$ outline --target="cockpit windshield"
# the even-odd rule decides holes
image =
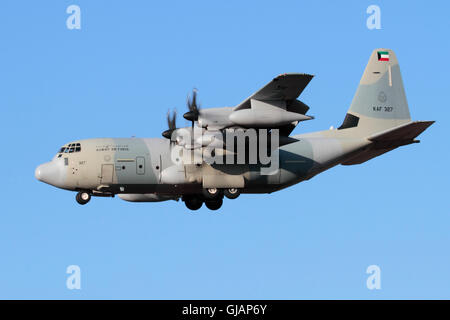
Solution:
[[[58,153],[67,153],[80,152],[81,150],[81,144],[79,143],[72,143],[67,146],[61,147]]]

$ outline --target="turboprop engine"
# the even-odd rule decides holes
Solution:
[[[277,128],[293,122],[309,120],[314,118],[300,113],[288,111],[285,105],[276,105],[278,104],[285,103],[285,101],[260,101],[251,99],[251,108],[243,109],[232,112],[229,117],[232,122],[238,125],[246,127],[269,128]]]
[[[297,100],[293,100],[287,102],[283,100],[279,101],[262,100],[250,99],[245,107],[234,108],[228,107],[209,109],[202,109],[199,113],[198,122],[201,127],[211,129],[219,129],[236,126],[250,128],[278,128],[290,124],[313,119],[313,117],[305,115],[309,107],[302,102]]]

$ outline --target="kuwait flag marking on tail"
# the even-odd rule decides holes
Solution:
[[[379,51],[377,52],[378,56],[378,61],[389,61],[389,52],[387,51]]]

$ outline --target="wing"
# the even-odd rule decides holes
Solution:
[[[219,130],[231,127],[254,128],[276,128],[280,129],[280,135],[285,136],[289,135],[299,122],[312,119],[314,118],[310,116],[306,116],[306,112],[310,109],[307,105],[297,99],[312,79],[314,75],[293,73],[280,75],[267,84],[262,88],[239,104],[234,107],[229,107],[206,109],[199,110],[198,122],[200,126],[209,130]]]
[[[295,101],[309,83],[313,77],[313,75],[296,73],[281,74],[251,96],[246,99],[234,108],[235,111],[247,108],[250,108],[250,103],[251,99],[263,101],[286,101],[287,103]]]

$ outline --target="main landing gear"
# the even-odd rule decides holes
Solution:
[[[205,200],[214,200],[223,197],[223,192],[221,189],[215,188],[206,188],[202,190],[203,198],[204,196]]]
[[[236,188],[227,188],[229,189],[225,189],[224,192],[225,197],[227,197],[229,199],[236,199],[240,194],[240,190]]]
[[[200,209],[203,204],[203,200],[199,197],[194,195],[191,195],[183,197],[183,201],[184,201],[187,208],[194,211]]]
[[[204,203],[207,208],[214,211],[220,209],[223,203],[224,196],[230,199],[236,199],[240,194],[240,190],[236,188],[221,189],[215,188],[207,188],[203,189],[201,194],[195,194],[182,196],[182,200],[184,201],[187,208],[194,211],[200,209]]]
[[[223,202],[223,197],[220,197],[220,198],[213,200],[209,200],[205,201],[205,204],[207,208],[214,211],[219,209],[222,206]]]
[[[91,195],[87,192],[81,191],[79,192],[78,192],[76,196],[76,200],[80,205],[84,205],[88,203],[90,201],[91,197]]]

